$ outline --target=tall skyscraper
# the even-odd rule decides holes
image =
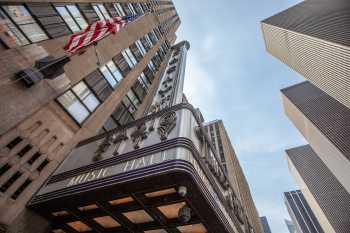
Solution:
[[[186,233],[194,232],[199,233],[214,232],[229,233],[262,232],[255,226],[256,220],[239,196],[240,189],[230,183],[228,170],[232,168],[228,164],[226,172],[216,146],[205,128],[204,119],[198,109],[194,109],[186,100],[182,93],[187,52],[189,48],[189,42],[180,42],[171,48],[169,61],[162,76],[150,106],[142,117],[115,129],[82,141],[68,156],[29,203],[28,207],[50,222],[52,232],[109,232]],[[219,140],[221,132],[213,138]],[[242,190],[249,189],[249,186],[242,186]],[[225,148],[224,141],[227,139],[222,139],[222,147]]]
[[[282,90],[283,104],[287,115],[303,135],[310,145],[296,148],[287,151],[291,172],[294,176],[307,202],[321,225],[324,232],[349,232],[350,226],[350,208],[349,204],[350,182],[347,175],[350,171],[349,154],[348,156],[350,132],[348,120],[350,111],[350,81],[349,77],[350,71],[350,28],[350,2],[345,0],[306,0],[261,22],[267,51],[305,77],[309,82],[304,82]]]
[[[262,216],[264,217],[260,217],[260,219],[263,229],[263,233],[271,233],[271,230],[266,216]]]
[[[347,0],[306,0],[288,9],[262,21],[262,29],[267,51],[299,73],[319,88],[343,104],[350,108],[350,36],[350,2]]]
[[[204,124],[205,129],[209,136],[219,156],[219,160],[223,167],[225,172],[226,173],[231,184],[237,191],[238,197],[247,213],[249,219],[249,223],[253,228],[257,232],[261,232],[263,229],[251,194],[249,186],[241,166],[240,165],[234,149],[233,147],[222,120],[216,120]]]
[[[296,230],[295,224],[291,221],[286,219],[285,218],[285,222],[287,227],[289,231],[289,233],[298,233]]]
[[[286,114],[309,143],[313,149],[344,187],[350,194],[350,181],[348,177],[350,170],[350,143],[349,139],[350,135],[350,109],[340,103],[336,100],[308,82],[304,82],[299,84],[283,89],[282,94],[283,103]]]
[[[294,225],[297,230],[294,232],[305,233],[324,233],[320,225],[311,209],[305,199],[304,196],[300,190],[295,190],[297,191],[284,192],[285,203],[288,211],[293,221]]]
[[[329,233],[344,233],[349,232],[350,226],[350,195],[333,174],[309,145],[299,147],[287,150],[287,158],[289,167],[291,172],[298,184],[305,198],[316,218],[321,226],[323,231]],[[302,221],[296,220],[299,225]],[[295,195],[289,198],[295,198]],[[291,206],[293,203],[291,200],[290,202]]]
[[[119,1],[55,1],[10,1],[0,2],[0,117],[0,224],[10,232],[40,232],[36,227],[43,228],[43,224],[28,211],[24,211],[26,203],[65,158],[70,151],[82,140],[123,125],[141,117],[151,104],[161,78],[170,59],[171,47],[176,39],[175,33],[181,22],[171,1],[131,1],[127,0]],[[96,46],[90,46],[83,52],[66,57],[63,48],[72,33],[76,33],[95,21],[107,19],[113,16],[124,16],[134,14],[144,14],[132,22],[115,35],[111,34],[100,40]]]

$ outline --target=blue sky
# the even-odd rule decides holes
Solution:
[[[273,233],[288,233],[287,229],[284,223],[284,218],[289,218],[283,202],[283,192],[297,188],[288,170],[284,150],[305,143],[302,137],[283,112],[280,89],[294,84],[303,80],[299,75],[266,52],[260,27],[260,21],[295,4],[300,1],[293,0],[173,0],[182,21],[178,34],[178,40],[186,39],[192,44],[188,55],[185,86],[185,94],[193,105],[200,108],[206,120],[222,119],[229,134],[247,178],[260,216],[266,215],[269,221]]]

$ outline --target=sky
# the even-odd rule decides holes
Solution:
[[[189,40],[191,48],[188,54],[184,92],[191,104],[200,108],[206,121],[217,119],[222,119],[235,149],[248,181],[257,208],[260,216],[267,216],[272,233],[289,233],[283,219],[290,219],[283,201],[283,192],[298,188],[288,170],[285,154],[286,149],[305,144],[304,139],[284,114],[279,90],[302,81],[302,77],[266,52],[260,25],[260,21],[300,2],[295,0],[173,0],[182,22],[177,34],[179,40]]]

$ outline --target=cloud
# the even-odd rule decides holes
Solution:
[[[281,132],[275,129],[275,131],[271,126],[271,129],[267,131],[263,132],[259,131],[260,132],[254,134],[250,133],[249,135],[237,136],[235,139],[236,149],[238,154],[243,154],[248,155],[246,154],[267,153],[271,153],[280,151],[284,151],[286,149],[297,146],[297,145],[304,144],[305,142],[302,137],[295,137],[294,135],[291,137],[282,134],[285,132]]]
[[[215,92],[216,88],[215,87],[214,78],[200,65],[200,61],[194,53],[189,53],[189,58],[187,59],[186,76],[185,81],[184,92],[188,99],[190,103],[197,107],[206,106],[209,104],[215,103],[216,94]]]
[[[217,40],[215,35],[213,34],[207,34],[204,38],[201,44],[201,47],[204,51],[205,52],[209,53],[212,52],[214,47]]]

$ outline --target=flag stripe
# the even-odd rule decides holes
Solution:
[[[91,24],[83,31],[72,35],[67,43],[63,48],[68,52],[73,53],[81,48],[101,39],[111,33],[115,34],[128,24],[130,22],[134,21],[140,15],[130,15],[132,16],[118,17],[114,17],[110,19],[106,20],[102,20],[95,22]]]

